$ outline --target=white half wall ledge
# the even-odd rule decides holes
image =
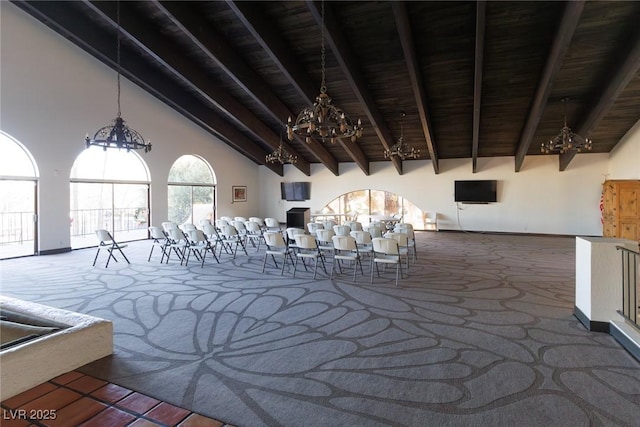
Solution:
[[[0,402],[61,375],[99,359],[113,354],[113,325],[111,321],[91,316],[0,295],[0,307],[7,310],[37,317],[43,320],[69,325],[69,327],[8,348],[0,352]]]

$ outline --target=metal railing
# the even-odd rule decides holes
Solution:
[[[103,209],[94,209],[74,210],[70,211],[70,217],[71,237],[88,236],[95,236],[95,229],[106,229],[114,233],[144,229],[148,228],[148,211],[146,207],[127,207],[129,208]]]
[[[618,245],[616,248],[621,251],[622,257],[622,309],[620,312],[624,317],[634,323],[636,327],[640,327],[638,323],[638,287],[640,287],[639,269],[640,257],[640,252],[635,251]]]
[[[33,241],[34,237],[34,212],[32,211],[22,212],[0,212],[0,245],[9,244],[21,244],[29,241]]]

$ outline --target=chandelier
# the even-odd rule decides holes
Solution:
[[[559,134],[545,143],[541,143],[541,152],[547,154],[554,152],[558,152],[561,154],[568,152],[570,150],[575,150],[578,152],[582,151],[583,149],[590,150],[592,149],[592,142],[589,138],[584,138],[577,134],[573,133],[567,125],[567,104],[569,99],[565,97],[561,100],[565,105],[564,124]]]
[[[387,159],[394,157],[397,157],[404,161],[404,160],[409,159],[417,159],[420,155],[420,150],[414,147],[410,147],[404,140],[403,133],[403,124],[401,121],[401,135],[397,142],[392,146],[388,149],[384,150],[384,157]],[[402,119],[407,115],[403,112],[401,114]]]
[[[332,100],[327,93],[325,78],[325,33],[324,18],[325,12],[323,0],[321,8],[321,80],[320,93],[316,98],[314,104],[305,108],[297,117],[294,123],[290,116],[286,124],[288,140],[292,141],[295,135],[305,138],[306,143],[310,143],[312,138],[319,138],[324,144],[327,140],[334,144],[337,138],[350,138],[353,143],[362,136],[363,129],[360,118],[356,123],[340,109],[331,104]]]
[[[282,135],[281,135],[279,147],[273,152],[269,154],[267,154],[265,159],[267,163],[276,163],[287,164],[285,163],[295,164],[297,161],[297,155],[292,155],[285,150],[283,144],[282,139]]]
[[[121,117],[120,98],[120,77],[121,73],[120,58],[120,5],[117,1],[117,109],[117,116],[110,125],[105,126],[99,129],[91,139],[88,133],[85,138],[86,149],[92,146],[100,146],[105,151],[109,148],[126,149],[127,151],[140,149],[144,149],[145,153],[151,151],[151,146],[150,142],[145,142],[142,136],[136,131],[129,128]]]

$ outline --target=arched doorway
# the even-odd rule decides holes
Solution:
[[[19,142],[4,132],[0,131],[0,150],[3,154],[0,158],[0,259],[20,256],[33,255],[37,252],[37,214],[37,195],[38,171],[35,161],[27,149]]]
[[[142,158],[135,151],[116,150],[110,149],[106,151],[98,147],[92,147],[83,151],[77,158],[72,168],[70,176],[70,229],[71,245],[73,249],[97,245],[95,229],[108,229],[118,241],[127,241],[147,238],[147,231],[149,220],[149,199],[150,175],[147,167]]]
[[[170,170],[168,180],[168,220],[178,224],[189,223],[197,223],[202,219],[208,219],[212,221],[215,219],[215,195],[216,183],[213,171],[209,164],[203,158],[193,155],[184,155],[177,159]]]

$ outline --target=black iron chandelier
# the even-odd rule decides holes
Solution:
[[[145,142],[141,134],[127,126],[125,121],[121,118],[120,97],[120,77],[121,73],[120,56],[120,9],[119,2],[117,2],[117,99],[117,116],[110,125],[100,128],[91,139],[87,133],[85,140],[86,149],[92,146],[102,147],[105,152],[109,148],[126,149],[127,151],[134,150],[143,149],[145,153],[151,151],[151,144],[149,141]]]
[[[324,144],[327,140],[334,144],[338,138],[349,138],[353,143],[362,136],[363,129],[360,118],[356,123],[340,109],[331,104],[332,100],[327,93],[325,78],[325,31],[324,18],[325,12],[323,0],[321,8],[321,82],[320,93],[317,97],[314,104],[305,108],[296,118],[295,123],[290,116],[286,124],[288,140],[292,141],[295,135],[305,138],[306,143],[310,143],[312,138],[320,139]]]
[[[411,147],[405,142],[403,134],[403,122],[401,122],[401,135],[397,142],[392,146],[388,149],[384,150],[384,156],[387,160],[393,157],[397,157],[404,161],[404,160],[409,159],[417,159],[420,155],[420,149],[416,149],[415,147]],[[407,115],[403,112],[401,114],[402,119]]]
[[[280,136],[280,143],[278,148],[274,152],[267,154],[265,159],[267,163],[276,163],[287,164],[285,163],[295,164],[297,161],[297,155],[292,155],[286,151],[283,145],[282,138],[282,133]]]
[[[547,154],[554,152],[558,152],[561,154],[565,153],[571,150],[575,150],[580,153],[583,149],[588,150],[592,150],[592,142],[589,138],[584,138],[577,134],[573,133],[567,124],[567,104],[570,99],[565,97],[561,100],[565,105],[564,120],[564,124],[559,134],[545,143],[541,143],[541,152]]]

